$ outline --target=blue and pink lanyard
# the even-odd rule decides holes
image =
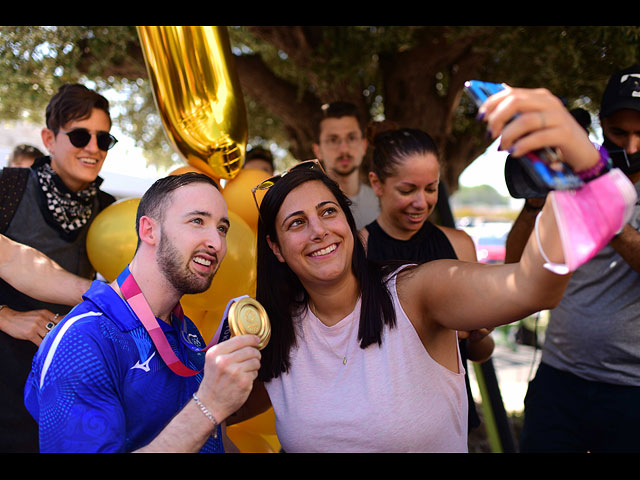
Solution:
[[[177,357],[170,345],[156,317],[153,313],[138,284],[127,266],[120,274],[117,279],[117,283],[124,298],[149,334],[156,349],[167,366],[175,373],[184,377],[194,376],[202,371],[189,368]],[[184,319],[184,313],[179,302],[175,307],[172,313],[179,322],[180,326],[182,343],[195,352],[204,352],[213,346],[229,338],[230,334],[227,317],[230,306],[245,295],[230,300],[223,315],[223,320],[220,324],[213,338],[205,348],[201,349],[192,344],[188,339]]]

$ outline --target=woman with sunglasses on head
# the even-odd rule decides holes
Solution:
[[[50,156],[37,158],[29,169],[5,168],[0,173],[0,205],[7,210],[13,204],[14,210],[0,212],[0,221],[9,220],[0,227],[0,232],[12,240],[27,245],[40,251],[66,270],[81,277],[92,279],[96,276],[86,254],[86,235],[91,222],[100,211],[116,199],[98,188],[102,181],[98,176],[108,151],[115,143],[115,139],[109,132],[111,125],[108,101],[101,95],[79,84],[66,84],[51,99],[46,110],[46,127],[42,131],[42,140]],[[39,330],[67,312],[70,307],[41,301],[20,292],[4,281],[0,281],[0,305],[5,305],[0,311],[0,362],[3,366],[1,383],[6,387],[0,401],[0,452],[30,452],[38,450],[37,425],[23,406],[23,389],[37,345],[22,333],[29,330]]]
[[[477,258],[473,240],[463,231],[434,224],[429,220],[437,205],[441,169],[436,144],[426,132],[417,129],[399,128],[393,121],[370,122],[367,131],[367,140],[373,148],[373,155],[369,181],[380,202],[380,216],[359,232],[369,259],[379,262],[399,261],[419,264],[438,259],[457,259],[474,263]],[[462,363],[467,370],[467,359],[477,362],[484,362],[492,355],[494,344],[489,329],[480,329],[472,332],[459,332]],[[465,373],[469,407],[469,430],[478,426],[480,422],[471,393],[468,377]]]
[[[557,224],[553,208],[546,205],[519,264],[491,265],[447,259],[388,271],[367,260],[345,196],[318,168],[299,167],[274,180],[261,201],[258,240],[257,299],[264,305],[272,324],[271,340],[263,352],[259,378],[266,388],[255,387],[243,415],[258,411],[258,400],[266,392],[275,412],[278,438],[286,452],[393,452],[398,451],[467,452],[467,397],[456,332],[490,328],[517,320],[534,312],[557,304],[570,276],[558,274],[566,253],[558,231],[574,225],[561,218]],[[589,176],[600,170],[601,156],[558,100],[546,90],[509,89],[488,99],[481,111],[494,137],[501,134],[503,147],[518,155],[548,145],[554,145],[575,170]],[[595,178],[592,194],[597,197],[608,174]],[[632,200],[614,190],[613,196],[624,204],[617,209],[623,211]],[[517,112],[519,117],[506,125]]]

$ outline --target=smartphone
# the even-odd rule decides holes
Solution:
[[[584,185],[583,180],[579,178],[567,164],[559,161],[556,151],[550,147],[532,152],[517,158],[525,170],[536,184],[542,189],[555,190],[571,190],[576,189]],[[487,98],[505,88],[503,84],[473,80],[465,82],[465,91],[471,98],[479,109]]]

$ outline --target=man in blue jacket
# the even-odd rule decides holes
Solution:
[[[207,289],[226,252],[226,235],[229,225],[226,203],[212,180],[203,175],[190,173],[158,180],[141,199],[137,217],[138,247],[132,262],[112,285],[96,281],[84,296],[85,301],[73,309],[44,339],[37,353],[25,390],[25,405],[39,424],[40,452],[129,452],[133,451],[174,452],[225,452],[224,420],[242,405],[250,392],[259,367],[258,337],[251,335],[233,337],[204,351],[205,344],[195,325],[181,313],[179,302],[182,295],[201,292]]]

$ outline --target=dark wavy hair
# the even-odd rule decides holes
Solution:
[[[287,195],[295,188],[309,181],[320,181],[329,189],[345,214],[354,240],[354,246],[351,267],[358,282],[361,294],[361,308],[358,335],[361,348],[377,343],[382,344],[382,333],[385,325],[395,327],[396,319],[391,296],[384,281],[391,268],[368,260],[363,245],[359,240],[353,216],[350,210],[350,201],[336,183],[318,169],[294,169],[277,181],[267,192],[263,198],[260,209],[260,221],[258,227],[257,262],[257,299],[265,308],[271,321],[272,331],[270,342],[262,352],[262,361],[259,377],[262,381],[267,381],[289,370],[290,366],[290,351],[296,344],[296,330],[293,319],[306,310],[309,297],[297,276],[286,263],[280,263],[268,245],[266,236],[277,243],[278,239],[275,227],[275,218]]]
[[[67,123],[73,120],[81,120],[90,117],[94,108],[104,111],[111,124],[111,120],[108,100],[100,94],[80,84],[65,84],[60,87],[58,91],[50,100],[45,113],[46,126],[57,135],[59,129],[64,127]]]

